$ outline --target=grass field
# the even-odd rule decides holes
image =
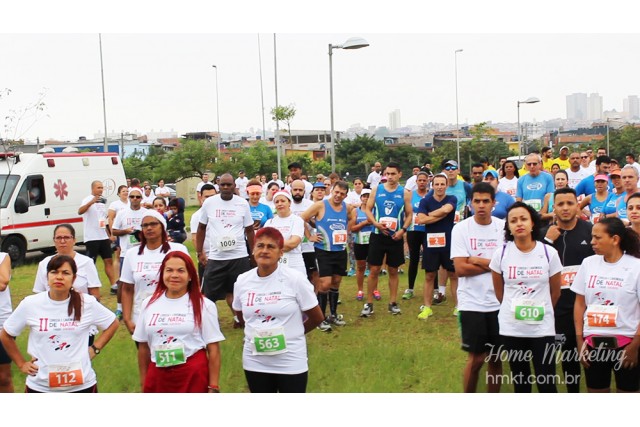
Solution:
[[[363,304],[355,300],[357,288],[355,278],[345,277],[341,287],[339,313],[343,314],[347,325],[328,334],[316,330],[307,335],[309,355],[309,392],[362,393],[380,392],[419,393],[434,392],[445,393],[462,391],[462,372],[467,356],[460,348],[457,320],[452,314],[452,303],[434,307],[435,315],[425,322],[417,319],[422,299],[423,273],[416,280],[416,297],[408,301],[398,301],[403,314],[394,316],[387,312],[388,297],[387,276],[381,276],[380,287],[383,300],[374,304],[375,314],[366,320],[358,317]],[[97,373],[100,392],[136,392],[140,390],[135,346],[123,323],[114,338],[93,362]],[[222,365],[220,385],[222,392],[248,393],[242,367],[242,330],[232,328],[231,312],[223,302],[218,302],[221,329],[227,340],[221,343]],[[37,264],[44,256],[35,258],[33,263],[16,268],[13,272],[10,287],[14,308],[24,296],[30,295]],[[110,294],[100,259],[97,265],[103,279],[102,300],[107,307],[115,310],[116,298]],[[25,377],[12,365],[15,389],[19,392],[24,388]],[[27,331],[17,339],[21,350],[26,353]],[[404,273],[400,278],[400,293],[407,287],[407,277]],[[483,369],[478,391],[485,391]],[[185,215],[187,222],[195,209],[190,208]],[[504,385],[503,392],[513,391],[511,385]],[[186,242],[193,256],[195,252],[191,243]],[[509,372],[506,362],[503,371]],[[559,391],[565,391],[564,386],[560,386]]]

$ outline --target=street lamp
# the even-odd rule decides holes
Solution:
[[[221,140],[219,121],[219,112],[218,91],[218,70],[216,65],[212,65],[216,72],[215,74],[216,88],[216,104],[217,126],[217,149],[218,155],[222,160],[222,156],[220,154],[220,138]]]
[[[456,137],[457,159],[458,166],[460,169],[460,139],[459,135],[460,131],[459,127],[458,110],[458,96],[457,73],[457,54],[463,52],[463,49],[458,49],[454,51],[455,65],[455,84],[456,118]]]
[[[615,116],[611,117],[607,117],[606,122],[606,132],[607,130],[606,137],[606,146],[607,156],[611,155],[610,154],[609,145],[610,138],[609,137],[609,131],[610,127],[609,123],[612,121],[618,121],[622,118],[619,116]]]
[[[517,131],[518,139],[518,146],[519,150],[518,155],[521,156],[522,154],[522,143],[521,139],[520,118],[520,104],[531,104],[540,102],[539,98],[531,97],[523,101],[517,101],[517,107],[518,127]]]
[[[360,49],[369,46],[368,42],[362,38],[358,37],[351,37],[347,41],[341,45],[335,45],[329,44],[329,57],[330,79],[330,111],[331,133],[331,162],[332,172],[335,172],[335,136],[334,125],[333,102],[333,91],[332,68],[332,53],[333,49]]]

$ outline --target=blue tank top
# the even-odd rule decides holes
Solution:
[[[415,224],[415,220],[420,202],[424,198],[417,193],[417,190],[413,190],[412,195],[411,202],[413,210],[413,216],[411,225],[407,231],[416,231],[425,232],[425,224],[419,225]]]
[[[601,202],[597,200],[595,192],[591,196],[591,200],[589,205],[589,209],[591,214],[591,222],[594,223],[596,222],[595,218],[604,212],[605,205],[608,199],[608,198]]]
[[[379,185],[376,190],[376,194],[374,206],[374,216],[376,221],[387,225],[387,227],[396,232],[403,227],[404,219],[404,187],[399,185],[394,192],[387,191],[383,185]],[[376,234],[381,234],[380,230],[376,228],[374,232]]]
[[[316,225],[317,233],[322,235],[322,242],[314,242],[314,247],[326,251],[345,251],[347,242],[347,220],[348,216],[346,203],[342,201],[342,210],[338,212],[334,210],[328,200],[323,200],[325,210],[322,220],[316,220]]]
[[[603,212],[606,214],[611,214],[616,212],[616,203],[618,198],[626,196],[626,192],[622,192],[621,194],[616,194],[612,192],[610,192],[607,199],[604,203]]]
[[[354,244],[369,244],[369,240],[371,232],[376,228],[372,225],[363,226],[359,231],[354,234]],[[367,216],[361,208],[357,208],[356,223],[357,224],[361,223],[367,220]]]

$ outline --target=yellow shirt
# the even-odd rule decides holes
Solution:
[[[552,167],[553,163],[556,163],[556,160],[552,158],[553,159],[546,160],[542,162],[543,169],[550,172]]]
[[[568,157],[566,160],[562,160],[559,158],[555,158],[557,159],[554,159],[553,163],[557,163],[560,167],[560,169],[565,170],[570,169],[571,165]]]

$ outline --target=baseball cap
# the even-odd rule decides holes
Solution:
[[[362,188],[361,195],[361,196],[365,194],[371,194],[371,189],[365,189],[367,188],[363,189]]]
[[[567,146],[562,146],[560,149],[561,152],[564,148],[565,149],[569,150],[569,147]]]
[[[599,180],[604,181],[608,181],[608,176],[604,174],[599,174],[595,176],[594,181],[598,181]]]
[[[458,163],[454,160],[449,160],[443,165],[445,166],[449,165],[453,166],[458,167]]]
[[[498,175],[497,171],[489,169],[483,172],[483,178],[488,177],[486,176],[491,175],[496,179],[498,179]]]
[[[313,188],[326,188],[325,184],[322,182],[317,182],[313,184]]]
[[[617,167],[613,168],[611,168],[609,172],[609,176],[614,175],[621,176],[621,169]]]

